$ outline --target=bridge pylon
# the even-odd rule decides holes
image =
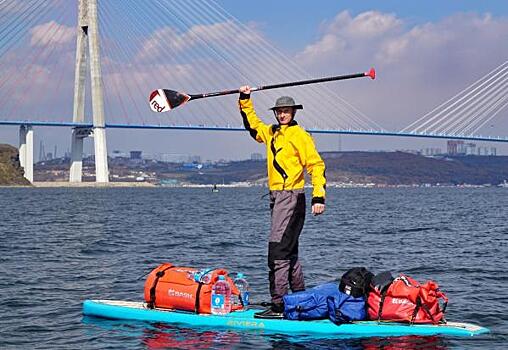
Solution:
[[[31,125],[21,125],[19,137],[20,141],[19,148],[19,157],[20,165],[24,170],[24,177],[32,183],[33,183],[34,179],[33,162],[33,129]]]
[[[75,69],[74,102],[73,109],[73,122],[84,123],[86,77],[88,69],[87,63],[89,58],[93,120],[93,128],[91,132],[94,138],[96,182],[109,183],[109,174],[107,158],[107,150],[102,76],[100,60],[100,47],[97,8],[97,0],[78,0],[79,4],[77,43]],[[84,138],[90,134],[89,130],[83,130],[79,128],[74,128],[72,135],[71,153],[70,182],[82,182],[82,159]]]

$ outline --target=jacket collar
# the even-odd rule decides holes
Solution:
[[[282,128],[285,125],[277,124],[273,124],[272,127],[272,133],[274,133]],[[285,127],[289,127],[294,126],[299,124],[294,119]]]

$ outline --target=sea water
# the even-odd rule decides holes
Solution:
[[[205,348],[350,349],[412,348],[425,349],[504,349],[508,341],[508,260],[508,188],[477,188],[328,189],[326,214],[313,218],[309,209],[299,248],[307,286],[337,279],[350,267],[364,266],[374,272],[389,270],[393,273],[403,272],[422,282],[429,278],[437,281],[450,300],[446,318],[450,320],[476,323],[491,329],[493,334],[470,338],[410,337],[351,339],[322,339],[214,329],[187,328],[141,322],[107,320],[82,316],[82,301],[86,299],[103,299],[142,300],[145,275],[162,261],[196,268],[225,267],[232,273],[243,272],[248,275],[252,302],[268,301],[267,243],[270,218],[266,188],[225,188],[214,194],[207,188],[74,188],[50,189],[0,188],[0,349],[73,349]]]

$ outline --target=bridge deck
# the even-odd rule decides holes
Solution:
[[[427,138],[440,139],[449,139],[479,141],[496,142],[508,142],[508,138],[483,136],[463,135],[431,134],[390,131],[366,130],[336,130],[314,129],[307,129],[308,132],[316,134],[331,134],[354,135],[384,136],[399,137]],[[106,123],[106,128],[121,129],[158,129],[181,130],[216,131],[247,131],[241,127],[227,127],[196,125],[170,125],[140,124],[110,124]],[[0,125],[25,125],[49,127],[62,127],[85,128],[92,128],[94,124],[88,123],[60,122],[34,121],[25,121],[19,120],[17,121],[0,121]]]

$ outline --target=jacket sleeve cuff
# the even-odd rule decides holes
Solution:
[[[250,99],[250,94],[246,94],[242,92],[240,92],[240,96],[239,99],[242,100]]]
[[[313,197],[311,201],[311,205],[318,204],[325,204],[325,198],[323,197]]]

